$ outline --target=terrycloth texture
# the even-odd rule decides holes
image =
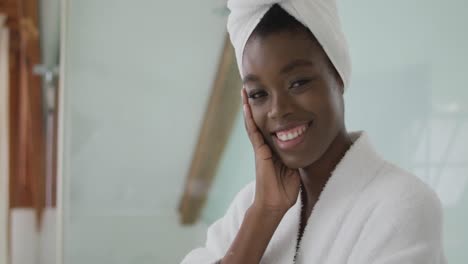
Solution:
[[[354,144],[337,166],[325,187],[308,220],[302,239],[296,263],[303,264],[441,264],[446,263],[442,243],[442,210],[438,196],[416,177],[380,158],[373,149],[366,134],[353,134]],[[252,182],[237,195],[224,217],[215,222],[208,230],[206,245],[189,253],[181,263],[185,264],[213,263],[223,257],[237,234],[246,211],[253,201],[255,186]],[[267,248],[261,262],[267,264],[282,264],[293,263],[299,226],[301,202],[300,196],[295,205],[289,210],[280,223]]]
[[[321,45],[341,77],[345,88],[349,85],[351,73],[351,61],[346,40],[342,31],[335,0],[228,0],[227,5],[231,12],[228,18],[227,28],[230,35],[231,41],[235,49],[236,57],[240,73],[242,74],[242,57],[245,45],[252,32],[265,14],[273,4],[278,4],[286,11],[304,25],[309,28]]]

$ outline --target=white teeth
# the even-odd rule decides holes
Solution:
[[[288,141],[296,138],[303,134],[307,129],[307,127],[305,126],[303,126],[294,131],[285,133],[286,132],[280,132],[276,133],[276,136],[282,141]]]

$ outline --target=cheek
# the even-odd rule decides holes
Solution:
[[[343,103],[341,96],[333,92],[331,92],[328,97],[324,101],[322,108],[322,122],[324,126],[323,128],[329,131],[328,133],[334,134],[338,130],[341,128],[344,122]]]
[[[298,102],[303,109],[310,113],[313,113],[317,119],[320,123],[330,125],[330,123],[334,123],[343,116],[343,103],[341,95],[336,93],[335,89],[324,86],[319,87],[315,87],[305,94],[299,98]]]
[[[326,93],[323,92],[323,88],[313,87],[311,87],[310,90],[305,93],[299,97],[297,102],[298,102],[302,109],[306,110],[308,112],[314,113],[318,115],[325,109],[328,104],[327,100],[328,100]]]
[[[258,129],[262,130],[262,129],[264,122],[264,115],[260,108],[259,107],[251,106],[252,116],[255,123]]]
[[[269,134],[266,128],[266,114],[261,107],[252,107],[251,106],[253,119],[257,127],[257,128],[262,134],[265,137]]]
[[[344,113],[344,102],[343,97],[341,93],[338,88],[336,88],[330,93],[329,102],[329,106],[330,110],[333,114],[339,118],[342,118]]]

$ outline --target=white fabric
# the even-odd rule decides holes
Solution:
[[[252,32],[265,14],[273,4],[278,4],[291,15],[304,25],[309,28],[321,45],[343,80],[345,88],[349,86],[351,74],[351,61],[346,40],[342,30],[337,8],[335,0],[228,0],[227,5],[231,12],[228,18],[227,28],[230,35],[231,41],[235,49],[236,57],[240,73],[243,74],[242,69],[242,57],[245,45]]]
[[[34,208],[16,208],[11,210],[11,248],[11,264],[38,264],[39,243],[39,234],[36,228],[36,216]]]
[[[301,264],[309,263],[324,264],[441,264],[446,263],[442,243],[442,209],[437,195],[415,176],[383,160],[373,149],[365,132],[353,133],[353,145],[337,166],[321,194],[306,225],[296,263]],[[196,249],[189,253],[181,263],[185,264],[213,263],[223,257],[233,241],[242,222],[245,212],[253,201],[255,187],[252,182],[237,195],[224,217],[215,222],[208,230],[205,247]],[[295,204],[285,215],[274,234],[260,263],[275,264],[293,263],[299,225],[301,202],[300,196]]]

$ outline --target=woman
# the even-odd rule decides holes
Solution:
[[[438,196],[416,177],[382,159],[373,149],[365,132],[348,133],[345,126],[343,93],[348,85],[351,67],[345,40],[340,28],[335,3],[329,0],[299,0],[279,1],[232,0],[227,3],[231,10],[228,25],[244,85],[241,91],[246,129],[255,153],[256,181],[245,188],[239,193],[224,216],[209,228],[205,247],[192,251],[181,263],[350,263],[355,264],[378,263],[445,263],[442,245],[442,212]]]

